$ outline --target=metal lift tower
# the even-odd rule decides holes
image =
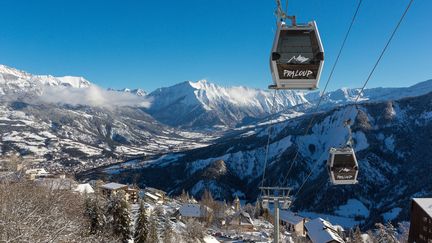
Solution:
[[[274,243],[279,243],[279,231],[280,233],[279,226],[279,206],[283,209],[288,209],[291,204],[290,192],[291,188],[285,187],[260,187],[261,193],[261,198],[263,207],[268,207],[269,203],[274,203]]]

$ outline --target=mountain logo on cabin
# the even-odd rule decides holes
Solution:
[[[301,64],[306,62],[309,61],[309,58],[305,57],[300,54],[296,57],[297,56],[293,56],[288,62],[289,63]]]

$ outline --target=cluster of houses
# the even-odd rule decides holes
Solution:
[[[20,163],[0,163],[0,180],[7,178],[12,175],[17,171],[22,171],[25,179],[33,181],[38,184],[56,189],[71,190],[81,194],[86,193],[90,194],[98,190],[104,195],[109,197],[121,191],[129,202],[136,203],[141,199],[149,203],[157,205],[162,205],[169,199],[164,191],[148,187],[143,190],[135,187],[114,182],[92,181],[82,184],[62,174],[54,174],[50,173],[43,168],[24,169]],[[244,232],[251,232],[257,230],[252,217],[241,208],[240,201],[237,197],[233,203],[233,207],[226,207],[214,213],[213,209],[200,203],[193,199],[182,203],[174,212],[171,217],[172,220],[187,220],[191,218],[204,221],[210,215],[216,219],[222,228],[229,229],[234,229]],[[342,227],[333,225],[329,222],[321,218],[311,220],[287,210],[280,210],[280,225],[287,231],[306,238],[314,243],[345,243],[344,239],[341,238],[339,233],[344,230]],[[411,220],[409,234],[409,242],[426,243],[432,243],[432,198],[413,198],[411,205]]]

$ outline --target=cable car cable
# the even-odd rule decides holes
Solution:
[[[339,61],[342,52],[345,46],[347,40],[350,34],[351,30],[359,11],[360,7],[362,3],[362,0],[360,0],[352,17],[350,24],[340,48],[337,56],[333,65],[330,73],[323,90],[320,96],[320,98],[314,109],[311,113],[315,113],[313,117],[311,119],[305,131],[304,136],[306,136],[312,126],[314,120],[319,107],[320,107],[322,101],[329,84],[332,79],[335,69]],[[297,150],[295,155],[289,168],[287,174],[284,179],[283,181],[284,185],[287,181],[289,175],[297,158],[299,153],[299,150]]]
[[[354,102],[354,105],[350,106],[350,112],[354,106],[357,106],[357,103],[360,97],[366,86],[376,69],[386,51],[390,44],[394,36],[402,22],[410,8],[414,0],[410,0],[410,1],[401,17],[400,18],[390,37],[387,42],[380,55],[364,83],[357,97]],[[305,184],[310,177],[313,171],[312,169],[309,174],[304,181],[297,191],[293,199],[293,203],[296,199],[297,194],[298,195]],[[315,168],[318,161],[314,163],[316,165],[312,168]]]
[[[273,129],[274,122],[271,122],[269,128],[267,140],[267,143],[265,153],[265,159],[264,163],[263,174],[261,182],[261,187],[263,187],[264,186],[265,176],[266,169],[268,161],[269,146],[270,144],[271,136]],[[272,105],[271,106],[270,112],[272,116],[274,112],[273,110],[276,106],[276,91],[278,90],[274,90],[272,102],[270,105]],[[261,197],[261,194],[260,195]]]

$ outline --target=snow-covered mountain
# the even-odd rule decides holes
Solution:
[[[422,96],[361,104],[358,111],[353,105],[347,105],[318,113],[308,134],[304,135],[305,130],[311,118],[312,113],[276,123],[271,135],[265,185],[270,186],[289,185],[297,195],[293,209],[305,212],[316,212],[341,218],[349,225],[361,224],[368,228],[375,222],[390,220],[400,221],[408,219],[409,201],[411,197],[432,197],[432,166],[431,162],[432,155],[432,92]],[[231,198],[235,195],[244,195],[244,199],[255,200],[264,168],[267,139],[270,129],[268,124],[246,127],[231,133],[220,139],[214,145],[185,152],[169,154],[147,160],[133,162],[128,169],[116,166],[99,170],[125,182],[132,178],[138,179],[141,185],[148,185],[162,188],[173,194],[179,194],[183,188],[196,196],[200,196],[204,188],[210,189],[216,198]],[[359,184],[350,186],[334,186],[330,184],[325,166],[329,148],[346,143],[347,132],[342,124],[348,117],[354,120],[353,132],[360,171]],[[300,186],[311,171],[312,172],[303,189],[297,194]],[[291,161],[298,150],[300,155],[295,162]],[[291,165],[292,169],[286,182],[284,179]],[[91,173],[82,177],[95,175]]]
[[[222,87],[206,81],[202,80],[197,82],[187,81],[170,87],[158,89],[147,96],[153,101],[148,112],[159,121],[172,126],[192,128],[228,127],[232,127],[248,119],[252,119],[261,118],[273,112],[307,102],[302,92],[286,91],[277,92],[273,106],[273,92],[243,87]]]
[[[218,127],[229,128],[246,124],[253,124],[260,119],[274,113],[290,111],[299,114],[308,112],[314,108],[320,97],[320,92],[277,91],[273,107],[273,91],[254,89],[243,87],[222,87],[203,80],[196,82],[187,81],[170,87],[158,89],[147,96],[152,100],[152,105],[147,110],[154,118],[163,123],[171,126],[196,129],[202,129]],[[432,79],[409,87],[393,88],[377,88],[365,89],[361,95],[359,101],[373,102],[397,99],[422,95],[432,91]],[[327,110],[354,102],[361,89],[342,88],[325,94],[319,110]]]
[[[49,75],[33,75],[26,72],[15,69],[4,65],[0,65],[0,94],[4,95],[7,94],[13,94],[29,92],[36,92],[37,94],[41,93],[44,86],[60,86],[78,88],[87,88],[92,85],[89,81],[82,77],[67,76],[61,77],[56,77]]]
[[[409,87],[389,88],[381,88],[383,87],[375,88],[365,89],[360,96],[359,101],[371,101],[373,102],[400,99],[406,97],[413,97],[423,95],[432,92],[432,80],[428,80],[423,82],[418,83]],[[321,105],[322,109],[332,108],[338,105],[343,105],[348,104],[354,102],[360,92],[360,88],[342,88],[337,90],[328,92],[324,95],[322,104]],[[319,98],[319,92],[307,93],[305,97],[311,104],[315,104]]]
[[[127,158],[161,153],[174,150],[178,151],[206,145],[212,139],[211,135],[205,135],[171,128],[158,122],[142,110],[148,103],[140,90],[108,91],[100,88],[81,77],[56,77],[48,75],[34,75],[0,64],[0,156],[13,151],[18,152],[22,155],[31,156],[34,161],[39,161],[47,168],[55,168],[71,170],[78,170],[123,160]]]

